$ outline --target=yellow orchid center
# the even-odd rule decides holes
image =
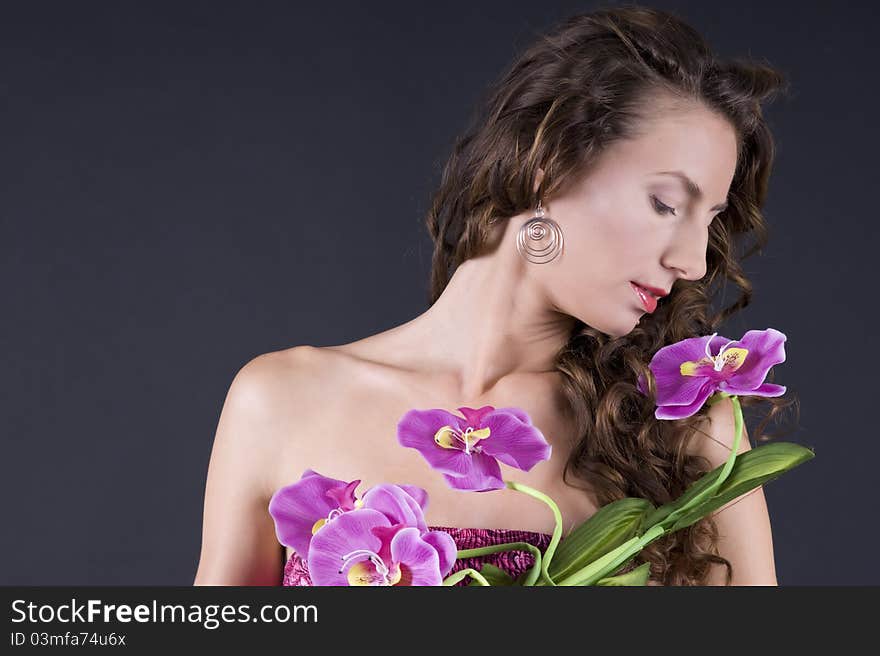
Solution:
[[[324,518],[320,518],[314,523],[312,528],[311,531],[312,535],[316,534],[319,529],[326,523],[326,519]]]
[[[441,428],[435,433],[434,440],[439,447],[450,449],[457,449],[461,450],[463,445],[465,453],[470,454],[471,448],[475,446],[478,442],[489,437],[491,432],[489,427],[485,427],[480,429],[475,429],[468,427],[462,432],[448,425]],[[478,452],[481,450],[477,447],[474,451]]]
[[[395,585],[401,580],[401,568],[394,563],[390,569],[379,555],[372,551],[365,549],[359,549],[340,557],[345,561],[339,571],[339,574],[344,570],[345,566],[351,559],[368,555],[369,560],[356,563],[350,568],[347,574],[348,583],[352,586],[390,586]]]
[[[702,367],[711,366],[715,372],[720,372],[726,367],[732,372],[740,368],[746,360],[748,353],[748,349],[739,347],[727,348],[734,340],[730,341],[722,348],[716,356],[712,356],[709,351],[709,345],[712,339],[718,334],[714,333],[706,343],[706,356],[697,361],[688,361],[681,363],[680,368],[681,375],[688,376],[705,375],[700,371]]]

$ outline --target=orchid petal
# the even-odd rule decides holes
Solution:
[[[695,414],[713,392],[721,391],[731,396],[780,396],[786,392],[786,387],[764,382],[771,367],[785,360],[784,343],[787,337],[779,331],[769,328],[765,330],[750,330],[738,341],[716,334],[686,339],[661,349],[653,357],[649,367],[655,378],[657,394],[655,416],[659,419],[681,419]],[[639,391],[647,396],[647,381],[641,373],[636,384]]]
[[[431,437],[443,426],[449,425],[459,430],[463,430],[466,425],[462,418],[452,413],[442,409],[434,409],[422,410],[412,409],[405,414],[398,423],[398,438],[404,446],[413,446],[412,441],[423,441],[426,435]]]
[[[513,406],[508,406],[495,409],[495,412],[508,414],[512,415],[518,419],[524,424],[529,425],[533,425],[530,416],[521,408]]]
[[[312,539],[308,554],[307,566],[314,586],[349,586],[348,571],[356,562],[368,561],[367,556],[345,563],[344,557],[358,550],[368,550],[378,554],[382,546],[381,540],[373,534],[371,529],[375,527],[388,527],[392,525],[385,515],[379,511],[366,508],[360,508],[340,515],[321,529]]]
[[[785,361],[785,355],[784,344],[787,338],[785,334],[771,328],[765,330],[749,330],[739,342],[732,343],[730,347],[739,346],[748,350],[748,355],[743,365],[728,380],[730,385],[742,390],[758,388],[764,381],[771,367]]]
[[[452,476],[445,473],[444,477],[449,485],[454,489],[482,492],[500,489],[505,487],[498,461],[494,457],[481,453],[474,453],[470,455],[472,466],[467,474],[463,476]]]
[[[417,486],[405,484],[399,484],[398,486],[410,495],[419,505],[423,511],[427,509],[428,499],[428,493],[422,488]]]
[[[657,406],[655,413],[656,419],[682,419],[696,414],[704,404],[707,399],[716,391],[714,384],[708,381],[704,381],[704,385],[692,403],[688,405],[679,405]]]
[[[781,396],[785,394],[787,387],[770,383],[765,383],[754,389],[740,389],[726,382],[722,382],[718,387],[726,393],[733,396],[750,396],[773,397]]]
[[[274,521],[276,534],[279,543],[292,548],[301,558],[305,558],[308,553],[313,528],[318,520],[326,517],[338,505],[325,495],[330,489],[347,486],[347,482],[321,475],[310,469],[305,471],[300,480],[277,490],[270,499],[268,510]]]
[[[702,376],[682,376],[681,365],[686,362],[696,362],[706,357],[706,346],[712,340],[712,336],[702,336],[682,340],[674,344],[661,348],[653,357],[649,366],[655,378],[656,402],[658,406],[690,406],[701,393],[707,378]]]
[[[404,500],[413,516],[417,517],[417,525],[421,530],[426,531],[427,527],[424,517],[424,507],[414,498],[409,494],[402,487],[398,486],[402,491]],[[427,494],[425,497],[427,503]]]
[[[334,501],[336,505],[346,511],[354,509],[356,499],[354,491],[361,481],[359,478],[343,486],[332,488],[326,492],[326,495]]]
[[[517,416],[508,412],[496,411],[484,417],[484,425],[490,428],[490,436],[478,442],[483,452],[496,458],[505,464],[528,472],[538,462],[549,459],[552,449],[539,429],[529,423],[525,423]]]
[[[389,568],[392,561],[390,547],[391,542],[394,536],[401,530],[408,527],[402,524],[394,524],[390,527],[380,526],[374,527],[370,530],[380,540],[382,547],[377,551],[378,555],[386,564]]]
[[[372,509],[383,513],[392,524],[400,524],[417,527],[426,532],[427,528],[421,507],[408,493],[396,485],[386,484],[381,484],[370,488],[363,496],[363,507]]]
[[[407,527],[399,531],[391,541],[391,561],[400,568],[402,576],[399,584],[417,586],[438,586],[442,584],[442,579],[437,549],[422,539],[420,531],[413,527]]]
[[[444,531],[437,530],[433,530],[425,533],[421,536],[423,540],[432,546],[437,550],[439,558],[439,568],[441,576],[445,577],[451,570],[457,558],[457,554],[458,548],[457,544],[450,534]]]
[[[455,476],[465,475],[470,469],[469,455],[458,449],[439,447],[434,441],[435,432],[448,425],[463,431],[462,419],[453,414],[441,409],[424,410],[409,410],[398,423],[398,441],[402,446],[416,448],[433,468],[443,473]]]
[[[466,424],[475,427],[481,425],[483,417],[496,409],[492,405],[487,405],[477,409],[466,407],[461,407],[457,408],[462,414]]]

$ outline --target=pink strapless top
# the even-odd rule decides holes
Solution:
[[[447,532],[454,540],[459,550],[483,547],[491,545],[513,542],[525,542],[537,546],[543,554],[549,544],[552,536],[544,533],[512,529],[497,529],[463,528],[436,526],[429,526],[428,530],[439,530]],[[446,576],[466,568],[472,568],[479,572],[483,564],[490,563],[505,571],[515,579],[534,565],[534,557],[527,551],[513,550],[456,560],[451,570]],[[306,563],[294,552],[285,565],[282,586],[312,586]],[[454,586],[468,586],[473,579],[466,577]]]

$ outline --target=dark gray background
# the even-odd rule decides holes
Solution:
[[[199,555],[204,482],[216,423],[229,384],[240,366],[258,354],[299,344],[327,345],[348,342],[399,324],[424,311],[431,246],[421,222],[444,161],[482,91],[537,32],[594,3],[502,1],[475,3],[4,3],[0,12],[0,182],[2,338],[2,584],[191,584]],[[878,535],[875,467],[880,453],[875,425],[878,226],[875,203],[877,165],[876,16],[859,2],[840,12],[840,3],[647,3],[676,11],[703,32],[720,55],[764,58],[791,78],[793,92],[766,111],[779,146],[766,214],[772,237],[765,254],[745,262],[756,289],[754,302],[723,334],[771,326],[787,334],[787,362],[776,367],[775,379],[801,398],[800,428],[784,438],[815,448],[815,459],[767,486],[780,585],[880,583],[871,559]]]

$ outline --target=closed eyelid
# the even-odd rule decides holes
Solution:
[[[703,193],[699,186],[689,178],[686,174],[681,171],[657,171],[656,174],[669,176],[676,180],[687,192],[690,197],[695,200],[699,200],[704,197]],[[721,203],[717,204],[712,207],[710,211],[725,211],[729,205],[727,199]]]
[[[661,200],[655,195],[651,193],[650,197],[651,201],[654,206],[655,211],[672,214],[678,216],[675,208],[665,203]]]
[[[651,201],[654,206],[655,211],[664,214],[679,217],[677,208],[665,202],[658,197],[658,195],[652,193],[650,196]],[[719,211],[711,217],[705,225],[709,229],[717,216],[727,208],[716,207],[712,209]],[[697,216],[691,211],[688,210],[693,206],[685,202],[685,216]]]

